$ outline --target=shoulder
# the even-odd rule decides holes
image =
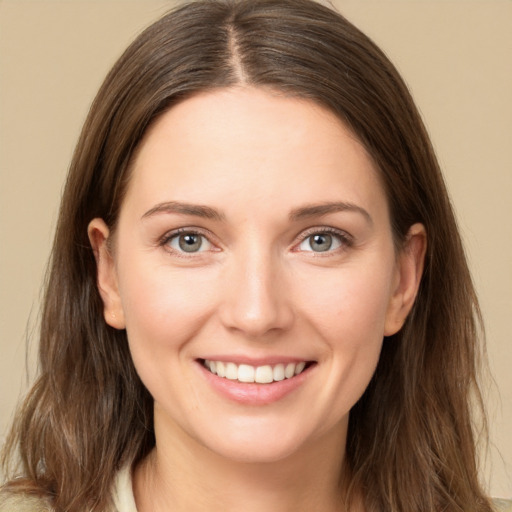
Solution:
[[[493,502],[494,508],[496,512],[512,512],[512,500],[504,499],[494,499]]]
[[[5,492],[0,492],[0,512],[52,512],[53,509],[46,499],[24,494]]]
[[[21,491],[10,488],[0,486],[0,512],[55,512],[53,507],[48,499]],[[113,507],[109,506],[108,512],[137,512],[132,488],[131,467],[125,467],[116,475],[112,491]]]

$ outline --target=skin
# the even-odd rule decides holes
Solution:
[[[113,327],[127,330],[130,349],[138,373],[155,400],[156,450],[134,470],[134,491],[139,511],[192,510],[259,511],[342,510],[340,485],[349,411],[365,390],[376,367],[384,337],[398,332],[412,307],[422,272],[426,241],[423,225],[412,225],[406,245],[398,251],[393,242],[387,202],[376,167],[359,141],[333,113],[311,102],[260,89],[240,87],[199,94],[168,110],[150,129],[139,147],[113,241],[103,220],[94,218],[88,231],[98,264],[98,284],[105,306],[105,320]],[[263,405],[234,401],[212,387],[198,359],[267,361],[276,358],[313,362],[299,385],[283,397]],[[175,231],[181,228],[201,234],[202,246],[197,252],[183,252]],[[175,211],[170,202],[205,206],[216,211],[214,216],[197,215],[197,210]],[[319,253],[311,235],[331,234],[332,248]],[[332,211],[304,209],[332,203],[346,205]]]

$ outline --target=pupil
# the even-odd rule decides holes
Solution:
[[[200,235],[190,234],[186,235],[182,235],[179,239],[179,245],[182,250],[188,252],[192,252],[196,251],[201,247],[202,243]]]
[[[329,250],[332,244],[332,235],[324,234],[313,235],[313,239],[311,245],[312,249],[318,252],[323,252]]]

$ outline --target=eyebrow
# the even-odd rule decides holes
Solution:
[[[159,214],[179,214],[195,216],[208,219],[220,221],[224,221],[226,217],[223,213],[213,208],[207,206],[181,202],[177,201],[169,201],[158,204],[143,214],[142,219],[150,217]],[[292,210],[289,215],[289,219],[293,222],[306,219],[344,211],[355,212],[361,214],[371,226],[373,224],[373,220],[369,213],[363,208],[352,203],[342,202],[330,202],[328,203],[312,204]]]
[[[208,206],[186,203],[175,201],[169,201],[158,204],[143,214],[142,219],[150,217],[159,214],[177,214],[190,215],[215,220],[221,221],[225,220],[225,215],[217,210]]]
[[[306,219],[312,217],[321,216],[334,213],[347,211],[361,214],[371,226],[373,224],[373,220],[370,214],[363,208],[352,203],[342,202],[330,202],[328,203],[312,204],[292,210],[289,216],[291,221],[296,221]]]

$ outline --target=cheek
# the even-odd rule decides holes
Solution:
[[[128,338],[133,349],[150,346],[154,350],[164,349],[170,346],[177,347],[192,337],[204,320],[214,309],[214,297],[204,285],[210,278],[199,271],[172,270],[164,264],[150,264],[132,259],[120,273],[125,279],[119,284],[122,304],[125,315]]]
[[[304,315],[311,327],[319,333],[327,347],[326,360],[330,366],[331,388],[343,389],[343,393],[338,396],[331,397],[341,407],[348,410],[359,398],[366,388],[375,370],[380,354],[384,337],[385,320],[391,294],[392,274],[393,266],[368,264],[342,268],[320,280],[316,279],[315,293],[310,292],[308,301],[304,292]]]
[[[391,275],[380,266],[375,267],[362,265],[355,268],[343,268],[331,273],[327,273],[323,276],[316,276],[314,290],[305,282],[301,285],[300,292],[303,311],[310,321],[316,325],[333,344],[341,343],[347,346],[359,347],[376,339],[381,341],[383,337],[386,314],[390,299]]]
[[[326,361],[328,368],[325,386],[321,393],[324,401],[328,402],[332,411],[331,424],[337,423],[340,415],[346,415],[365,391],[376,369],[383,344],[385,319],[389,296],[388,280],[374,275],[369,280],[367,272],[359,273],[354,271],[345,276],[340,276],[338,284],[316,302],[316,310],[311,312],[311,322],[314,322],[328,347]]]
[[[183,362],[190,358],[190,342],[214,310],[213,297],[204,288],[205,276],[179,271],[170,271],[167,266],[147,265],[137,266],[133,259],[123,273],[125,277],[120,286],[121,296],[125,315],[127,336],[133,363],[142,381],[153,397],[159,403],[166,403],[168,409],[172,410],[180,404],[184,407],[193,407],[194,390],[191,386],[192,379],[177,377],[182,376]],[[188,397],[183,405],[182,397]]]

